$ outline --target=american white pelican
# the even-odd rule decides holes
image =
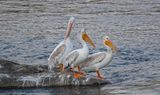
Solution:
[[[85,29],[81,29],[79,36],[80,35],[79,39],[80,37],[80,41],[82,45],[82,48],[74,50],[67,55],[64,59],[62,63],[63,67],[62,65],[62,71],[65,69],[63,68],[70,69],[70,67],[71,67],[73,71],[74,67],[75,67],[79,68],[77,69],[80,70],[79,65],[79,63],[83,61],[88,57],[89,53],[89,49],[86,43],[87,42],[93,46],[95,49],[95,45],[94,44],[85,31]]]
[[[109,66],[107,65],[111,62],[112,58],[113,52],[117,52],[115,51],[117,50],[115,44],[114,46],[112,42],[107,35],[106,37],[105,35],[103,42],[106,47],[107,47],[107,51],[105,52],[101,52],[95,53],[91,55],[89,55],[87,59],[81,63],[80,67],[82,68],[80,69],[86,73],[92,72],[96,72],[97,73],[97,77],[100,79],[104,79],[104,78],[100,73],[100,69],[106,66]]]
[[[48,59],[48,63],[50,71],[55,65],[56,65],[62,62],[62,60],[67,54],[73,50],[73,46],[71,42],[70,37],[69,38],[71,31],[72,27],[75,20],[75,18],[73,17],[71,17],[68,23],[67,30],[65,34],[64,40],[59,43],[60,44],[56,46],[56,47],[52,52]]]

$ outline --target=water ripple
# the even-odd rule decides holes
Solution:
[[[104,94],[119,95],[118,93],[124,94],[128,94],[128,93],[133,95],[141,93],[140,94],[157,95],[159,87],[158,86],[160,83],[156,81],[160,79],[160,63],[159,65],[160,58],[160,43],[159,39],[160,35],[160,14],[159,10],[160,0],[93,0],[67,0],[69,1],[61,0],[0,0],[0,58],[9,60],[20,63],[31,64],[46,64],[48,57],[57,44],[63,39],[64,33],[66,30],[67,22],[70,16],[75,16],[76,20],[73,31],[71,35],[75,48],[79,48],[81,46],[78,42],[76,34],[81,28],[86,28],[88,33],[93,39],[96,44],[97,48],[93,50],[93,48],[89,46],[91,54],[100,51],[106,51],[106,47],[102,45],[102,37],[107,34],[112,40],[118,49],[117,53],[114,57],[110,65],[102,71],[109,81],[111,81],[113,85],[110,87],[104,86],[104,90],[102,90],[102,87],[90,89],[90,92],[82,88],[78,88],[82,94],[91,93],[100,94],[104,92]],[[63,94],[64,89],[57,89],[47,90],[43,89],[43,93],[53,93],[60,92]],[[35,95],[34,90],[29,90],[22,94],[27,94],[28,92]],[[73,95],[76,93],[69,89],[68,90],[69,95]],[[143,90],[141,88],[142,85],[148,85],[148,87],[144,86]],[[18,90],[21,94],[24,90]],[[113,86],[114,85],[121,85],[121,87]],[[36,90],[36,93],[42,91]],[[138,87],[134,85],[139,84]],[[112,91],[108,90],[112,88]],[[142,94],[141,91],[145,91]],[[93,90],[98,91],[94,92]]]

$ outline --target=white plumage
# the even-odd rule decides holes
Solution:
[[[65,65],[63,66],[67,68],[69,66],[70,67],[71,65],[71,68],[78,67],[80,62],[84,61],[88,56],[89,54],[89,50],[87,45],[86,42],[90,43],[94,48],[95,46],[90,38],[89,38],[84,29],[82,29],[79,35],[80,35],[80,41],[82,45],[82,48],[74,50],[67,55],[64,59],[62,63]]]
[[[104,66],[108,66],[108,65],[111,61],[112,60],[113,52],[116,51],[116,48],[112,43],[108,36],[107,35],[104,39],[104,44],[107,48],[107,51],[105,52],[99,52],[88,56],[88,58],[82,62],[80,66],[82,71],[86,72],[84,73],[93,72],[97,72],[98,78],[103,79],[103,76],[101,75],[99,70],[102,68],[106,67]]]
[[[74,21],[75,21],[74,17],[71,17],[68,23],[67,30],[65,34],[65,37],[63,41],[59,43],[56,47],[52,52],[48,59],[48,63],[50,71],[55,65],[56,65],[61,63],[64,57],[73,50],[73,46],[69,36],[70,36],[70,33],[73,26]]]

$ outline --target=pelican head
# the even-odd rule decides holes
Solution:
[[[116,46],[114,45],[108,36],[105,36],[104,39],[104,45],[109,46],[112,50],[114,52],[118,51],[117,50]]]
[[[69,21],[68,22],[67,30],[65,34],[65,38],[66,40],[69,36],[72,28],[75,21],[75,18],[74,17],[70,17]]]
[[[81,31],[82,39],[86,42],[87,42],[95,48],[96,48],[96,47],[91,39],[86,32],[86,30],[85,29],[81,29]]]

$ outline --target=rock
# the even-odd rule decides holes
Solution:
[[[76,85],[93,85],[108,84],[109,82],[105,80],[99,80],[95,78],[91,78],[85,77],[78,79],[73,78],[72,75],[72,73],[70,77],[69,77],[64,73],[65,74],[60,73],[57,68],[54,68],[52,72],[49,72],[48,70],[48,66],[46,65],[32,65],[20,64],[13,62],[5,60],[0,60],[0,88],[4,88],[15,87],[19,88],[22,87],[46,87],[59,86]]]

